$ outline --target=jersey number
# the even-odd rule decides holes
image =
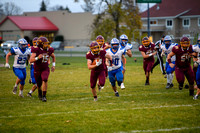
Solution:
[[[119,63],[119,58],[114,58],[116,59],[112,59],[114,60],[112,61],[115,66],[117,66]]]
[[[181,62],[185,62],[187,59],[188,61],[190,56],[185,54],[186,55],[182,55],[181,58]]]
[[[45,63],[48,61],[48,57],[50,56],[47,55],[43,55],[42,62]]]
[[[25,57],[18,57],[17,64],[25,64],[27,58]]]

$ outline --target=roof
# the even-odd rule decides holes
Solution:
[[[200,15],[200,10],[199,6],[200,2],[199,0],[162,0],[162,3],[159,4],[159,8],[157,11],[157,4],[150,8],[150,17],[170,17],[185,16],[189,16]],[[141,13],[141,17],[143,18],[147,17],[147,11],[145,11]]]
[[[26,16],[9,16],[5,18],[0,24],[0,25],[4,23],[7,19],[11,20],[14,24],[22,30],[41,31],[57,31],[59,30],[57,26],[55,25],[49,20],[45,17],[34,17],[30,16],[32,17]]]

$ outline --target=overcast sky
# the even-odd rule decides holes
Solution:
[[[22,9],[22,12],[35,12],[39,11],[42,0],[0,0],[1,3],[9,2],[13,2],[14,3]],[[51,7],[52,7],[56,5],[62,5],[64,7],[68,6],[68,7],[72,13],[81,12],[83,12],[83,8],[82,10],[81,5],[84,5],[84,0],[78,0],[81,2],[75,3],[74,0],[47,0],[49,3],[48,8]],[[142,10],[145,10],[147,6],[147,4],[142,4]],[[151,5],[152,7],[152,4]]]

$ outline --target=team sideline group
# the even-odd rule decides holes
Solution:
[[[181,37],[179,46],[177,43],[172,43],[172,37],[168,36],[162,36],[162,39],[158,41],[154,44],[147,36],[142,39],[142,45],[139,46],[139,50],[143,57],[143,68],[145,73],[146,79],[145,85],[150,85],[149,79],[150,77],[150,73],[152,73],[155,66],[159,64],[162,72],[166,77],[167,79],[166,89],[172,88],[173,84],[174,70],[175,72],[176,78],[179,85],[179,90],[183,90],[184,81],[186,76],[189,83],[189,95],[194,97],[192,99],[197,99],[200,92],[200,53],[200,36],[197,40],[197,45],[191,45],[189,37]],[[96,84],[100,92],[104,87],[106,78],[108,75],[110,83],[115,94],[115,96],[119,97],[119,92],[117,91],[117,87],[116,82],[121,89],[125,89],[124,81],[124,77],[126,60],[125,56],[126,54],[130,57],[132,57],[132,45],[128,43],[128,37],[124,34],[122,34],[119,39],[115,38],[111,39],[110,44],[105,43],[104,37],[100,35],[96,37],[96,41],[92,41],[90,45],[90,51],[86,55],[88,69],[92,70],[91,71],[90,78],[90,87],[94,98],[94,102],[98,100],[96,90]],[[7,55],[5,67],[10,68],[9,61],[9,56],[15,55],[13,67],[13,71],[17,77],[17,79],[13,89],[13,94],[16,94],[18,86],[19,84],[19,96],[23,98],[23,90],[25,82],[26,76],[26,62],[29,58],[29,62],[31,65],[31,79],[28,81],[34,84],[32,88],[27,95],[31,97],[33,92],[38,88],[38,96],[41,101],[46,102],[47,85],[50,69],[49,71],[50,57],[52,58],[52,64],[51,71],[54,72],[55,68],[55,60],[54,49],[50,47],[48,39],[45,37],[36,37],[32,40],[33,44],[32,48],[28,48],[28,42],[24,39],[18,39],[18,47],[13,47]],[[162,57],[166,55],[165,69],[164,67]],[[157,55],[157,60],[154,64],[154,55]],[[198,89],[196,95],[194,95],[194,88]],[[192,70],[191,63],[192,58],[194,63]],[[197,86],[194,86],[194,81],[196,81]]]

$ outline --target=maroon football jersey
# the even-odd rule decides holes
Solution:
[[[39,59],[38,60],[34,62],[34,70],[37,71],[46,70],[44,69],[48,68],[48,59],[49,59],[51,54],[54,53],[54,49],[51,47],[46,50],[43,49],[39,47],[35,46],[36,47],[32,47],[31,50],[32,53],[36,53],[36,57],[40,55],[41,53],[43,56],[43,58]]]
[[[173,47],[172,52],[175,53],[176,57],[176,60],[175,65],[180,68],[185,68],[190,66],[191,59],[190,54],[191,53],[193,52],[192,47],[192,45],[190,45],[190,46],[187,50],[183,50],[181,47],[181,45],[180,45]]]
[[[141,51],[145,53],[147,55],[153,53],[155,50],[155,44],[152,44],[152,43],[148,46],[150,47],[145,47],[144,45],[140,45],[139,47],[139,51]],[[144,61],[149,61],[147,62],[151,61],[149,62],[154,62],[154,56],[152,56],[148,58],[144,58]]]
[[[106,51],[104,50],[100,50],[99,54],[97,55],[93,54],[90,50],[86,55],[86,59],[90,59],[92,62],[96,59],[102,59],[102,64],[92,70],[98,71],[105,70],[106,69],[105,60]]]

